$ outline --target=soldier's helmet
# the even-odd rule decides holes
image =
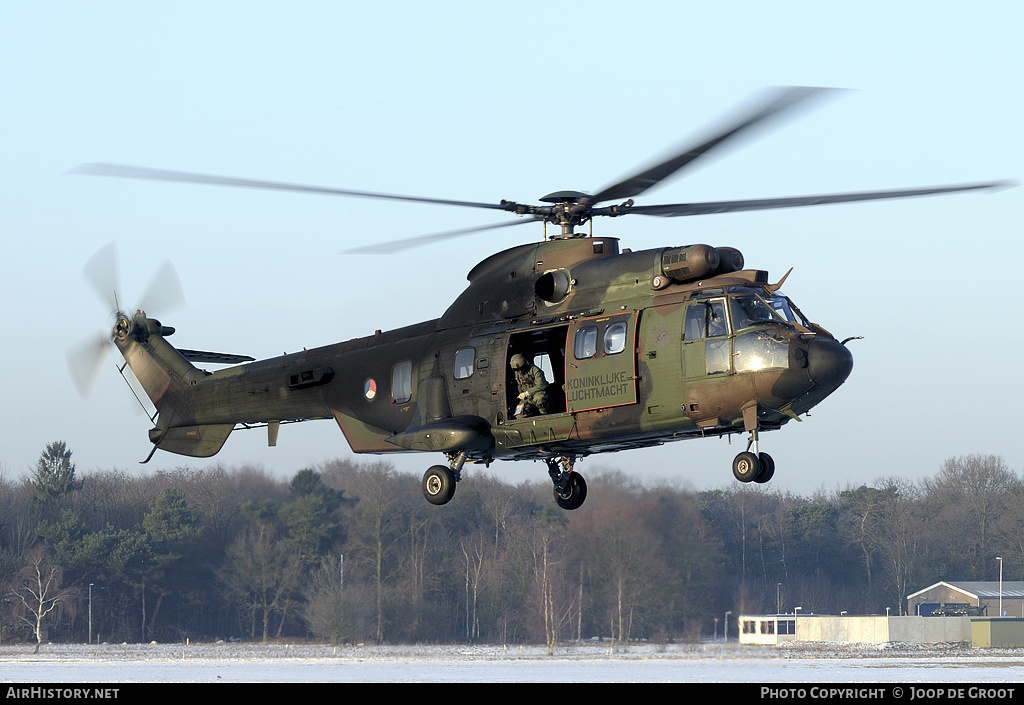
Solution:
[[[527,366],[527,362],[525,358],[522,354],[516,354],[513,355],[510,361],[510,365],[513,370],[518,370],[523,369]]]

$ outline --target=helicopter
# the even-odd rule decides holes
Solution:
[[[781,290],[786,277],[772,283],[766,271],[748,268],[736,248],[698,244],[633,251],[592,232],[593,218],[635,215],[674,217],[896,198],[999,188],[1010,184],[999,182],[797,197],[638,206],[633,199],[733,139],[834,89],[790,87],[776,90],[712,135],[594,194],[568,190],[549,193],[537,204],[468,202],[246,179],[100,163],[80,164],[71,173],[405,201],[504,211],[521,217],[492,224],[351,249],[344,252],[392,252],[471,233],[529,223],[544,225],[544,239],[506,249],[484,258],[467,275],[469,285],[438,318],[360,338],[259,361],[248,356],[179,349],[166,340],[175,331],[139,308],[134,314],[122,310],[114,296],[115,322],[99,347],[118,350],[154,407],[150,460],[157,450],[194,457],[215,456],[236,428],[267,427],[268,446],[276,446],[280,425],[315,419],[334,419],[355,454],[418,452],[443,454],[448,462],[428,467],[421,486],[427,502],[440,506],[452,500],[466,463],[489,464],[496,460],[540,460],[546,465],[557,506],[570,511],[584,505],[588,485],[574,465],[583,457],[687,439],[747,434],[747,447],[732,459],[733,477],[742,482],[767,483],[775,473],[775,460],[760,448],[760,435],[798,419],[838,389],[852,372],[853,357],[847,344],[807,317]],[[212,373],[196,365],[223,366]],[[576,230],[591,222],[590,233]]]

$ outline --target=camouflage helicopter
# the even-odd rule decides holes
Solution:
[[[409,201],[506,211],[525,218],[348,251],[389,252],[467,233],[527,223],[544,223],[544,240],[493,253],[470,270],[468,287],[438,319],[267,360],[176,348],[166,341],[174,331],[140,309],[133,314],[117,309],[116,320],[94,360],[113,343],[155,407],[149,459],[158,450],[195,457],[216,455],[235,428],[267,427],[269,445],[275,446],[281,424],[333,417],[354,452],[376,454],[413,451],[445,454],[448,462],[427,468],[421,488],[430,503],[441,506],[452,499],[465,464],[527,459],[545,462],[558,506],[572,511],[586,501],[587,483],[574,466],[581,457],[692,438],[747,433],[747,448],[735,456],[731,468],[738,481],[767,483],[776,471],[772,457],[759,449],[760,432],[778,429],[809,411],[846,381],[854,362],[846,343],[806,318],[765,271],[747,268],[738,249],[700,244],[635,251],[620,248],[618,240],[575,230],[598,216],[641,215],[671,217],[894,198],[994,188],[1003,182],[785,198],[637,206],[632,199],[733,138],[827,91],[819,88],[785,88],[776,91],[712,136],[592,195],[574,191],[551,192],[537,206],[513,202],[479,203],[326,188],[104,164],[86,164],[71,170],[75,173]],[[196,364],[228,365],[211,373]]]

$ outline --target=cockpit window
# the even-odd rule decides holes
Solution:
[[[729,331],[724,299],[714,299],[703,301],[698,301],[688,307],[684,331],[684,338],[691,341],[698,340],[708,337],[715,337],[727,335]]]
[[[734,329],[739,330],[764,323],[791,324],[800,322],[786,298],[778,295],[768,296],[757,294],[745,294],[732,297],[731,302]]]
[[[776,295],[767,299],[769,304],[782,318],[791,323],[806,323],[806,321],[802,321],[798,311],[792,305],[787,297],[780,295]]]
[[[755,371],[776,368],[784,369],[788,367],[789,361],[789,339],[784,332],[779,329],[761,329],[743,333],[737,336],[734,345],[733,360],[736,372]]]

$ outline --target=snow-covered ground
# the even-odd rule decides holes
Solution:
[[[779,647],[741,646],[736,644],[611,646],[598,644],[560,647],[549,657],[543,647],[453,646],[342,646],[234,644],[44,645],[37,655],[25,645],[0,647],[0,681],[7,683],[171,683],[239,682],[250,683],[354,682],[580,682],[886,683],[895,684],[969,682],[990,684],[1024,682],[1024,650],[973,649],[959,646],[798,644]]]

